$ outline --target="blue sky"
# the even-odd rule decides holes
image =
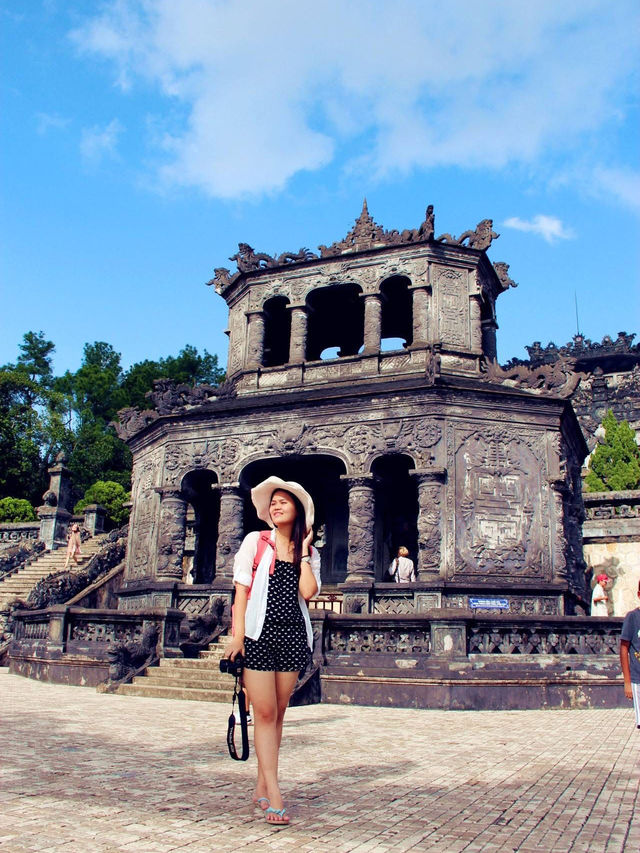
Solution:
[[[622,330],[640,333],[638,216],[640,212],[639,111],[640,4],[635,0],[540,0],[535,4],[498,0],[397,0],[334,0],[112,0],[0,0],[2,125],[0,363],[15,360],[24,331],[41,329],[56,345],[55,372],[79,367],[85,342],[108,341],[122,354],[123,365],[176,353],[186,342],[226,358],[226,305],[205,283],[243,241],[269,254],[330,243],[346,235],[367,197],[370,213],[385,228],[418,227],[428,203],[435,205],[436,232],[459,234],[489,217],[501,236],[488,251],[492,261],[506,261],[517,286],[497,302],[499,360],[526,355],[524,346],[535,341],[565,343],[576,333],[576,295],[582,332],[594,341]]]

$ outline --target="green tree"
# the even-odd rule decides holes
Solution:
[[[38,520],[33,506],[27,500],[9,497],[0,499],[0,522],[14,522],[33,521]]]
[[[55,344],[46,340],[43,333],[27,332],[20,347],[20,354],[15,364],[8,364],[0,367],[0,495],[27,499],[32,503],[38,503],[47,485],[47,469],[60,447],[65,432],[59,410],[60,400],[53,388],[51,359]]]
[[[635,441],[635,434],[625,419],[619,423],[610,409],[603,420],[605,435],[603,443],[597,445],[589,460],[589,471],[585,479],[586,492],[634,490],[640,488],[640,449]]]
[[[116,525],[124,523],[129,515],[129,507],[124,505],[130,500],[130,493],[126,491],[120,483],[111,481],[97,481],[87,489],[82,499],[75,504],[74,513],[80,513],[88,504],[100,504],[105,507],[109,519]]]

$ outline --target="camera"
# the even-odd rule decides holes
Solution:
[[[219,664],[220,672],[223,673],[229,674],[237,678],[241,675],[244,664],[244,659],[241,654],[237,654],[234,660],[227,658],[222,658]]]

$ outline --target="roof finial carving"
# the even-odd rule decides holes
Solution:
[[[485,251],[499,235],[493,231],[493,219],[484,219],[472,230],[465,231],[458,238],[446,233],[434,240],[434,228],[435,218],[433,204],[427,207],[423,223],[417,229],[393,230],[388,231],[376,223],[369,212],[366,196],[363,200],[362,211],[346,237],[328,246],[323,244],[319,245],[320,256],[303,247],[297,253],[287,252],[274,256],[257,252],[248,243],[239,243],[237,253],[229,259],[236,260],[238,271],[232,274],[227,268],[216,268],[214,277],[206,284],[213,285],[219,294],[224,294],[241,275],[252,272],[369,250],[391,245],[403,245],[413,243],[438,242]],[[495,266],[503,288],[516,285],[508,276],[506,265]]]

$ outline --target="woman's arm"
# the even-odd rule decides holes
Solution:
[[[316,555],[311,556],[311,542],[313,538],[313,530],[310,528],[303,542],[302,553],[302,557],[300,567],[299,591],[305,601],[308,601],[319,592],[319,585],[314,574],[312,567],[312,560]]]
[[[245,652],[244,644],[245,634],[245,618],[248,596],[248,588],[242,584],[236,582],[235,587],[235,595],[233,609],[233,633],[231,641],[227,646],[225,655],[233,661],[238,653],[244,656]]]

